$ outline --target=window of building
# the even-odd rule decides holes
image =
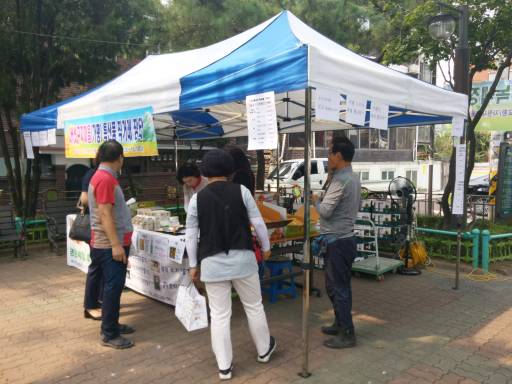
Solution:
[[[375,129],[370,129],[369,132],[369,136],[370,148],[373,149],[378,149],[379,147],[379,130]]]
[[[362,172],[359,172],[361,182],[362,181],[368,181],[369,179],[369,171],[361,171]]]
[[[54,167],[52,163],[52,159],[51,155],[47,154],[41,154],[40,157],[41,177],[51,177],[55,176],[55,171]]]
[[[358,130],[349,130],[348,133],[350,141],[351,141],[355,148],[359,148],[359,141],[358,134]]]
[[[392,170],[385,170],[387,171],[382,171],[381,175],[381,179],[384,181],[388,180],[392,180],[394,177],[395,172]]]
[[[378,130],[379,136],[379,148],[382,149],[388,149],[388,134],[389,136],[388,130]]]
[[[415,186],[417,185],[417,170],[407,170],[406,173],[406,178],[412,181]]]
[[[359,130],[359,148],[362,149],[368,149],[370,145],[369,130],[370,129],[363,129]]]
[[[304,148],[305,141],[305,137],[304,133],[293,133],[288,135],[288,144],[290,148]]]

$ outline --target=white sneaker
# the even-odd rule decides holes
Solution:
[[[268,352],[265,355],[261,356],[258,355],[257,361],[260,363],[268,363],[270,360],[272,354],[275,350],[277,346],[277,344],[276,339],[272,336],[270,336],[270,344]]]
[[[219,370],[219,379],[222,380],[230,380],[232,377],[233,365],[230,365],[232,366],[228,369],[224,370]]]

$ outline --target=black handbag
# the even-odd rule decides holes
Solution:
[[[71,239],[85,242],[90,243],[91,239],[90,215],[85,213],[83,209],[79,214],[77,214],[73,223],[70,229],[69,236]]]

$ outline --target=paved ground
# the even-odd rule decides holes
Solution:
[[[381,283],[363,278],[354,278],[354,312],[359,345],[354,350],[332,351],[321,346],[324,338],[317,327],[332,318],[326,297],[312,299],[310,368],[314,375],[306,380],[297,377],[301,364],[301,340],[300,335],[301,301],[288,299],[266,306],[272,332],[277,337],[279,347],[274,359],[267,365],[258,365],[240,304],[234,306],[232,329],[235,354],[235,383],[460,383],[512,383],[512,282],[504,279],[487,283],[463,280],[459,292],[451,289],[452,280],[440,273],[427,272],[417,277],[389,276]],[[0,383],[218,383],[215,363],[211,350],[208,330],[186,333],[167,306],[128,291],[123,294],[122,319],[138,329],[133,338],[137,344],[134,349],[123,351],[106,350],[98,344],[99,323],[82,317],[84,275],[77,270],[65,266],[65,258],[53,256],[46,252],[32,252],[29,259],[23,261],[0,257]]]

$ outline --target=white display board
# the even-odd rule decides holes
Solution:
[[[264,93],[246,96],[247,130],[248,128],[248,150],[256,150],[273,149],[277,148],[278,142],[278,134],[277,119],[275,103],[275,96],[274,92],[266,92]]]
[[[185,236],[176,236],[141,230],[135,230],[130,254],[125,286],[132,290],[168,304],[175,305],[178,289],[183,279],[188,273],[188,259],[183,258],[185,250]],[[87,243],[73,240],[69,238],[69,231],[76,215],[67,215],[67,265],[74,267],[86,273],[90,262],[90,250]]]

